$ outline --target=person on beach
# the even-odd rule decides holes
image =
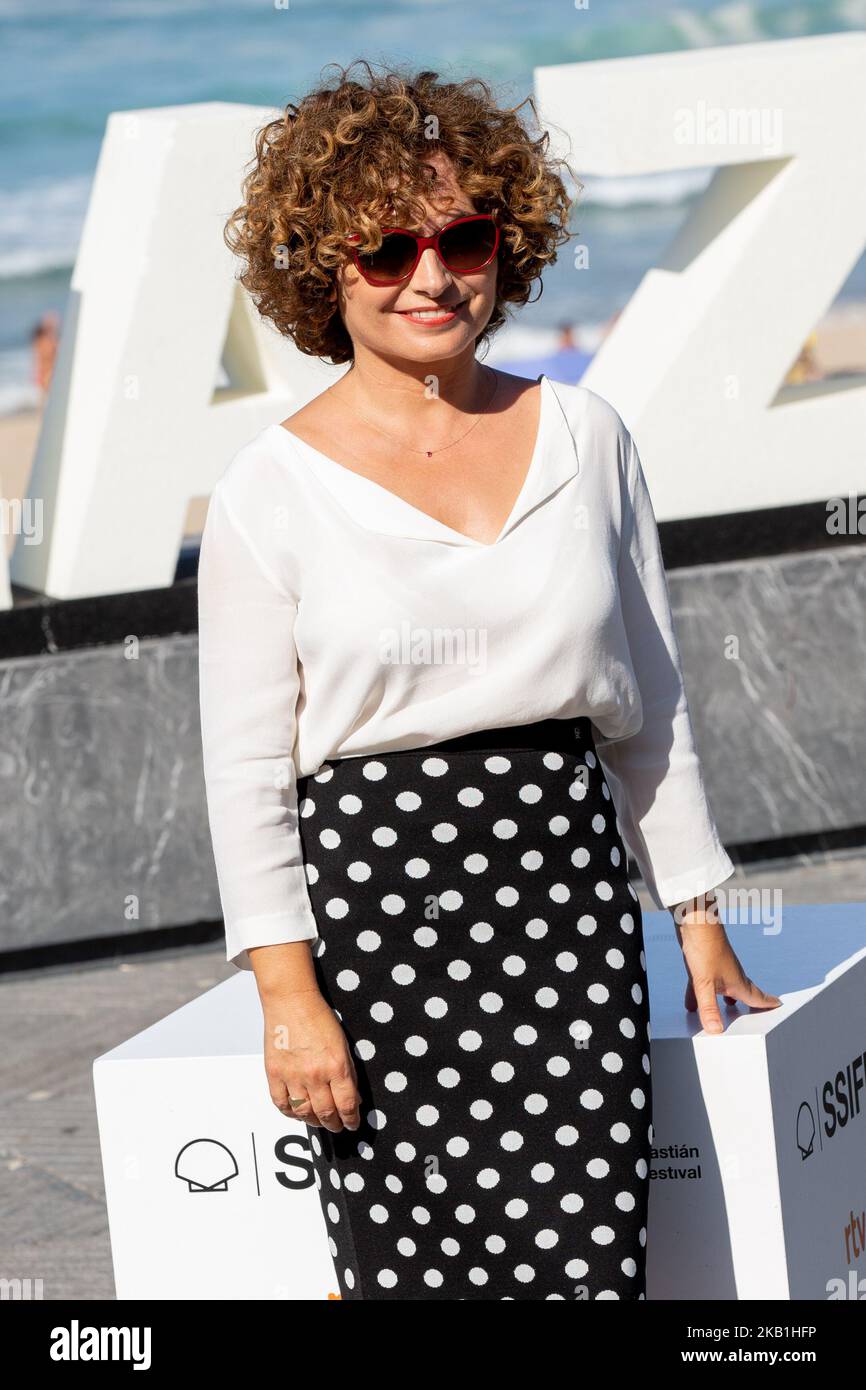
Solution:
[[[641,907],[626,866],[630,851],[656,904],[672,911],[687,973],[686,1000],[708,1032],[723,1032],[717,995],[763,1010],[781,1003],[746,977],[720,922],[711,890],[735,871],[712,818],[695,746],[654,514],[636,443],[612,404],[578,384],[526,379],[484,365],[482,351],[567,240],[568,192],[547,140],[477,78],[459,82],[357,62],[309,92],[257,132],[254,160],[226,234],[258,311],[305,354],[348,369],[305,405],[262,429],[236,453],[212,494],[199,563],[200,710],[208,809],[230,961],[254,972],[263,1010],[265,1075],[275,1107],[305,1124],[341,1297],[352,1300],[644,1300],[652,1124],[649,1005]]]
[[[33,379],[39,390],[40,397],[43,402],[47,396],[53,373],[59,341],[59,330],[60,324],[59,315],[54,311],[49,311],[43,315],[34,327],[31,334],[32,365]]]

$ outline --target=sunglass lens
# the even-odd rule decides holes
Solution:
[[[496,242],[496,230],[493,221],[484,219],[459,223],[445,231],[440,240],[440,244],[444,260],[450,269],[458,272],[471,270],[483,266],[492,256]]]
[[[389,233],[384,236],[380,247],[373,251],[359,254],[359,260],[363,269],[377,279],[397,281],[405,277],[411,269],[416,253],[416,243],[412,238],[402,233]]]

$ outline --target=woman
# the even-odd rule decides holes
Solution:
[[[434,73],[377,75],[364,63],[365,82],[341,74],[258,133],[256,160],[226,238],[247,263],[242,279],[261,312],[305,352],[351,368],[305,407],[262,431],[235,456],[211,498],[199,569],[202,727],[209,811],[230,960],[255,972],[264,1012],[266,1072],[275,1106],[307,1123],[342,1298],[350,1299],[643,1299],[651,1123],[648,1001],[640,906],[627,874],[627,844],[656,902],[673,909],[704,1028],[721,1029],[716,993],[762,1008],[778,1003],[746,979],[705,894],[734,871],[707,806],[687,708],[654,518],[636,447],[615,409],[587,389],[490,370],[477,353],[567,238],[568,195],[542,135],[532,139],[513,110],[498,110],[483,82],[440,83]]]

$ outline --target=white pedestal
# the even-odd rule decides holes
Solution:
[[[866,904],[790,907],[770,926],[728,924],[728,934],[747,974],[785,1003],[767,1013],[739,1013],[720,1036],[705,1036],[683,1006],[684,968],[669,913],[644,913],[652,1020],[652,1070],[655,1141],[648,1235],[648,1299],[821,1299],[856,1296],[856,1279],[866,1280],[866,1227],[862,1183],[866,1144]],[[245,970],[94,1061],[94,1080],[118,1299],[322,1299],[339,1294],[303,1123],[284,1118],[270,1101],[262,1061],[262,1017],[253,975]]]
[[[866,1295],[866,1219],[863,1180],[866,1141],[866,903],[790,906],[769,926],[727,924],[727,932],[746,973],[763,989],[784,999],[779,1009],[739,1014],[722,1035],[706,1035],[683,1007],[685,968],[669,914],[645,913],[653,1043],[651,1055],[655,1146],[648,1229],[648,1299],[822,1300],[851,1296],[850,1271],[864,1281],[859,1297]],[[730,1014],[721,1001],[723,1021]]]

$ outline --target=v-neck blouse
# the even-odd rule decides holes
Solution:
[[[615,408],[589,388],[542,378],[539,426],[530,464],[509,516],[491,544],[471,538],[312,447],[277,423],[266,427],[235,454],[213,491],[201,545],[198,576],[200,715],[209,820],[225,926],[227,960],[249,970],[249,948],[317,937],[301,847],[297,778],[317,773],[328,759],[415,748],[477,730],[558,718],[588,717],[622,833],[656,907],[673,906],[715,887],[735,872],[711,813],[696,749],[654,513],[637,447]]]
[[[339,463],[279,425],[269,427],[289,439],[290,444],[307,456],[339,503],[349,508],[357,521],[365,517],[370,529],[417,539],[429,537],[448,540],[453,544],[462,544],[485,548],[497,544],[530,506],[544,495],[540,491],[546,482],[538,476],[548,437],[549,410],[546,393],[551,389],[548,378],[541,376],[542,394],[535,440],[529,465],[522,484],[511,510],[494,542],[488,543],[477,540],[435,518],[385,487]],[[572,475],[574,460],[565,455],[562,481]]]

